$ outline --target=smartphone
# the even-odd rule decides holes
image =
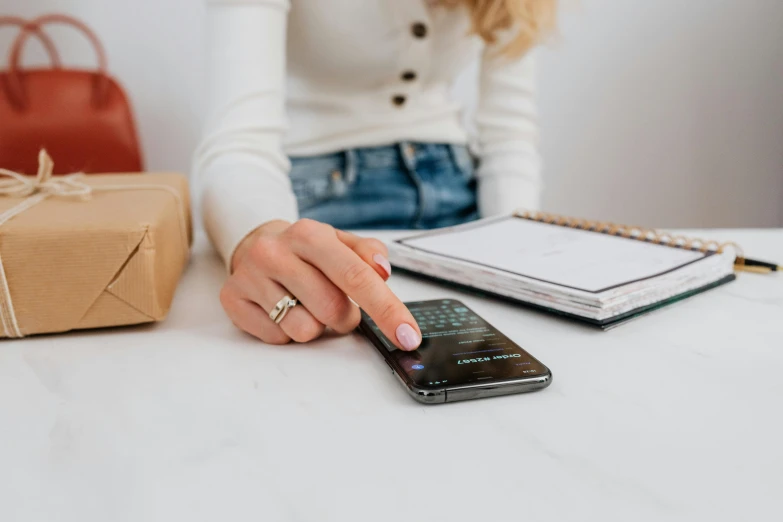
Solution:
[[[446,299],[406,303],[422,331],[422,342],[418,350],[411,352],[401,351],[385,336],[369,316],[363,312],[359,329],[372,343],[415,400],[427,404],[451,402],[540,390],[551,384],[552,374],[547,367],[458,300]]]

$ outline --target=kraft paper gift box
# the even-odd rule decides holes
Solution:
[[[42,150],[38,177],[23,176],[7,171],[0,173],[0,337],[22,337],[27,335],[154,322],[166,318],[179,279],[188,261],[191,238],[191,229],[187,179],[179,174],[116,174],[80,176],[51,176],[52,161]]]

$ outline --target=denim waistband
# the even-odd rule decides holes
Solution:
[[[316,156],[292,157],[291,161],[295,163],[310,163],[326,161],[345,166],[349,164],[358,169],[371,168],[395,168],[407,164],[414,163],[426,158],[439,159],[454,158],[455,149],[466,149],[465,145],[454,144],[408,142],[401,142],[391,145],[355,148],[343,151]]]

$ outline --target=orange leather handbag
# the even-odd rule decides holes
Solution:
[[[23,27],[10,51],[7,71],[0,71],[0,167],[21,173],[34,174],[37,170],[38,151],[44,147],[56,161],[56,174],[74,173],[140,172],[144,168],[132,112],[127,97],[116,81],[108,75],[106,55],[100,41],[90,29],[79,21],[64,15],[45,15],[28,22],[13,18],[0,19]],[[40,28],[49,23],[63,23],[76,27],[89,38],[96,50],[98,58],[98,70],[90,71],[61,68],[56,49]],[[23,69],[20,65],[23,48],[31,35],[37,35],[43,42],[52,62],[51,68],[42,69]]]

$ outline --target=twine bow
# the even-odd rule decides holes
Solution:
[[[83,172],[60,176],[53,176],[54,161],[43,148],[39,153],[39,165],[36,177],[27,176],[5,169],[0,169],[0,197],[24,198],[21,202],[0,215],[0,227],[13,218],[41,202],[49,197],[75,197],[88,200],[95,191],[162,190],[169,192],[176,199],[179,212],[180,229],[186,259],[189,254],[188,223],[184,205],[181,195],[172,186],[148,184],[123,184],[99,186],[93,186],[86,183]],[[24,337],[17,320],[4,267],[0,257],[0,320],[6,337]]]
[[[84,175],[79,173],[56,177],[53,176],[54,162],[43,148],[39,153],[39,165],[37,175],[33,177],[24,175],[5,169],[0,169],[0,176],[4,176],[9,179],[0,179],[0,196],[17,197],[28,197],[38,193],[57,196],[73,196],[87,198],[92,192],[92,187],[78,180]]]

